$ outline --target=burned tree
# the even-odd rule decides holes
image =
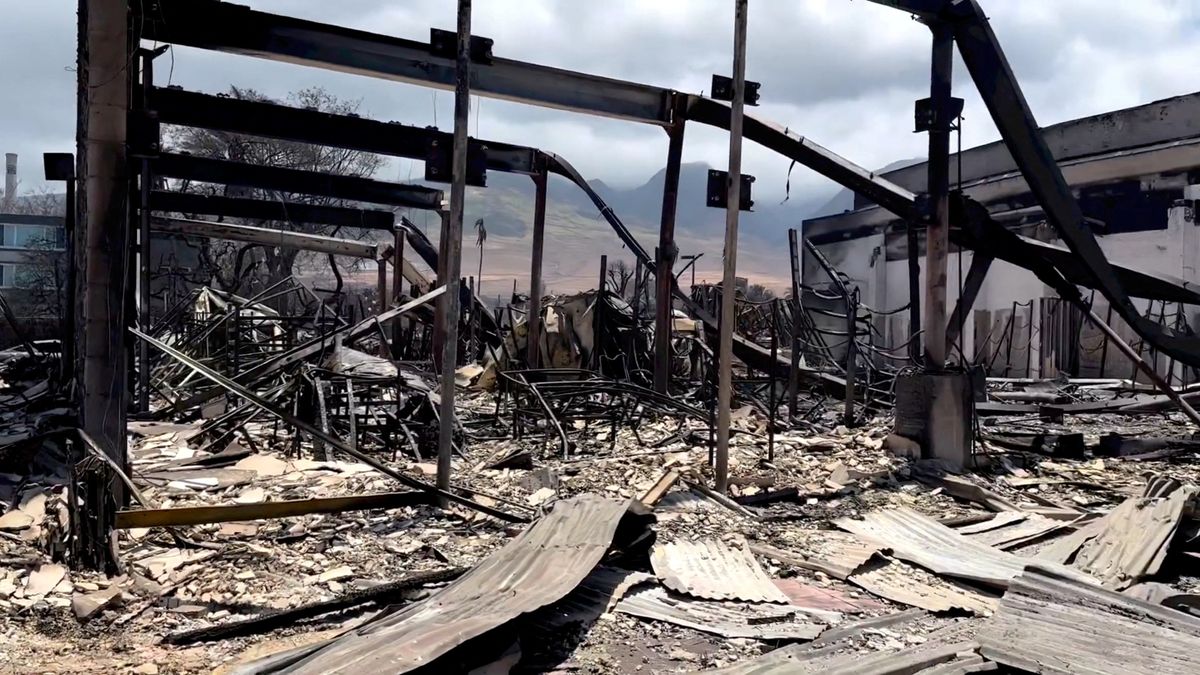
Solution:
[[[372,176],[385,162],[380,156],[360,151],[281,140],[192,127],[170,128],[166,136],[168,146],[173,150],[201,157],[363,178]],[[213,279],[224,289],[237,293],[272,285],[290,276],[297,266],[311,261],[298,249],[203,239],[199,251],[203,279],[195,280],[203,283]],[[233,197],[248,197],[281,203],[323,206],[347,206],[346,200],[329,197],[281,191],[180,181],[178,191]],[[360,102],[341,99],[319,87],[295,91],[286,98],[289,105],[342,115],[356,115]],[[294,222],[284,224],[254,219],[246,224],[278,227],[296,232],[358,238],[369,237],[368,231]],[[254,90],[231,87],[227,95],[237,99],[270,102],[268,97]],[[341,272],[331,260],[334,276],[341,280]]]

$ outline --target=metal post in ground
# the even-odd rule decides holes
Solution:
[[[458,5],[454,139],[452,161],[452,179],[450,209],[444,220],[443,241],[445,276],[441,279],[447,290],[442,297],[444,329],[443,333],[440,400],[439,443],[436,485],[443,490],[449,490],[450,484],[455,412],[455,369],[458,349],[459,289],[459,277],[461,262],[462,228],[467,164],[470,64],[471,0],[458,0]],[[444,508],[447,504],[446,500],[442,499]]]
[[[729,161],[727,180],[727,204],[723,262],[723,274],[719,337],[717,440],[715,456],[715,490],[724,495],[728,487],[729,432],[732,385],[732,353],[736,275],[736,264],[741,184],[741,167],[748,0],[735,0],[734,51],[732,81],[732,98],[730,124]]]
[[[532,177],[535,187],[535,205],[531,262],[529,312],[527,316],[527,366],[533,370],[539,367],[539,356],[541,332],[542,297],[544,292],[542,279],[547,188],[547,173],[544,167]]]

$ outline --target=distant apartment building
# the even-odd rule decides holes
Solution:
[[[47,285],[52,278],[45,270],[54,256],[65,251],[65,236],[64,221],[63,217],[0,213],[0,289],[20,289]],[[18,299],[10,296],[7,298],[11,301]]]

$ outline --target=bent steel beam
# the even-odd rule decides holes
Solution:
[[[1134,330],[1156,348],[1189,365],[1200,366],[1200,338],[1187,336],[1178,331],[1150,320],[1139,313],[1124,288],[1113,266],[1107,259],[1087,224],[1076,200],[1045,140],[987,17],[976,0],[948,0],[921,2],[914,0],[874,0],[883,4],[930,16],[952,25],[959,52],[995,124],[1034,196],[1042,207],[1049,222],[1081,264],[1078,270]]]
[[[141,39],[246,55],[450,90],[455,86],[455,59],[433,54],[430,44],[263,12],[217,0],[138,0],[131,3],[131,12],[145,17]],[[471,93],[489,97],[659,125],[668,124],[666,89],[502,58],[493,58],[491,63],[472,63]]]

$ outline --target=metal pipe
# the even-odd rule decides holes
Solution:
[[[1154,384],[1172,401],[1178,405],[1181,410],[1193,423],[1200,425],[1200,414],[1182,397],[1130,346],[1122,340],[1115,330],[1097,316],[1092,308],[1080,302],[1079,307],[1085,311],[1086,315],[1113,343],[1123,353],[1134,363],[1135,367],[1141,369]]]
[[[719,369],[715,490],[724,495],[728,488],[729,430],[732,381],[732,356],[736,275],[737,238],[740,201],[742,144],[748,1],[735,0],[734,50],[732,84],[733,99],[731,107],[726,220],[721,312],[719,327]]]
[[[800,337],[803,307],[802,302],[802,286],[801,255],[798,242],[799,234],[796,228],[789,228],[788,235],[791,279],[792,287],[792,315],[791,356],[788,383],[789,411],[789,424],[796,416],[799,381]]]
[[[919,234],[916,224],[911,221],[906,221],[906,234],[908,254],[907,268],[908,267],[909,308],[909,346],[911,359],[915,363],[920,363],[923,352],[920,338],[922,322],[921,315],[920,282]]]
[[[774,452],[775,428],[777,412],[776,381],[776,368],[772,367],[768,371],[769,391],[768,432],[768,461],[774,461]],[[778,361],[778,340],[779,300],[774,298],[771,302],[772,311],[770,336],[771,340],[771,360],[773,367]]]
[[[853,426],[855,415],[855,406],[857,367],[856,342],[857,325],[856,327],[857,310],[855,297],[858,289],[845,294],[847,330],[847,343],[845,375],[845,394],[843,418],[843,424],[848,427]]]
[[[454,136],[450,209],[443,231],[446,276],[443,283],[448,288],[443,300],[445,325],[443,333],[437,483],[439,490],[448,490],[450,485],[455,409],[455,370],[458,344],[459,294],[463,216],[467,162],[468,122],[470,99],[470,60],[471,0],[458,0],[458,10]],[[440,501],[445,508],[448,504],[444,498]]]
[[[606,285],[607,261],[607,255],[601,255],[598,286],[596,298],[593,307],[593,345],[591,357],[593,369],[599,372],[601,368],[601,346],[603,335],[603,325],[602,308],[604,300]]]
[[[380,314],[386,311],[388,307],[387,260],[380,258],[377,262],[377,290],[378,304],[376,314]],[[385,340],[381,339],[379,349],[379,354],[381,358],[387,358],[389,355],[389,346]]]

